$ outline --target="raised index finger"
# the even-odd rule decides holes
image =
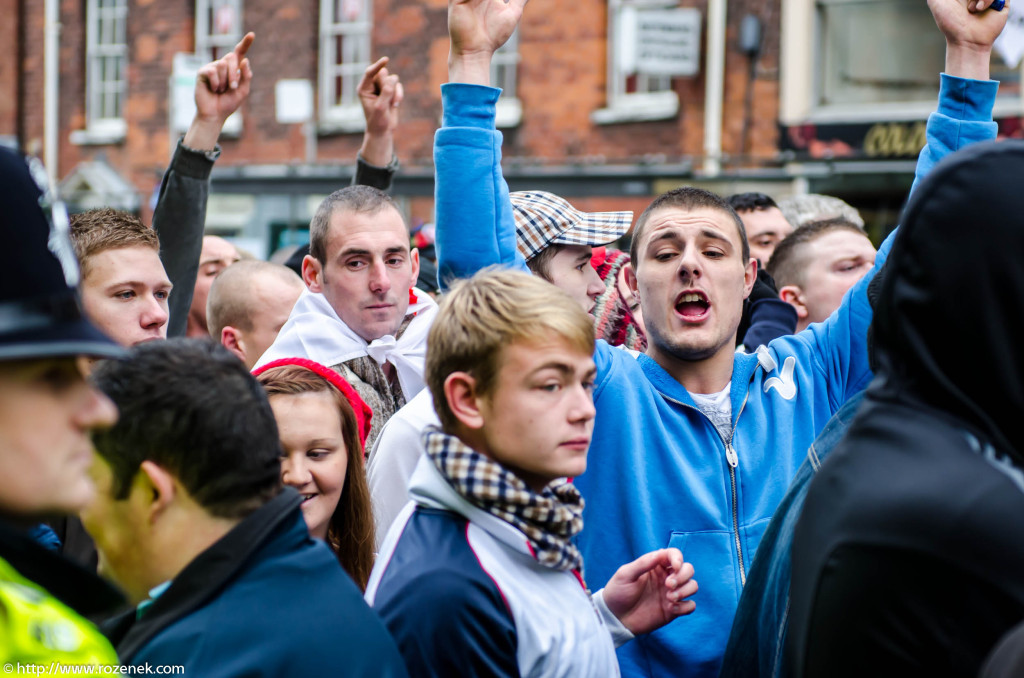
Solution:
[[[237,55],[239,63],[245,56],[248,50],[254,41],[256,35],[252,32],[248,32],[236,46],[233,51]]]

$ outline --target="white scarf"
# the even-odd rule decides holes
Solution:
[[[296,303],[275,341],[257,362],[255,368],[277,359],[295,357],[306,358],[330,367],[363,356],[369,356],[380,365],[390,362],[396,369],[403,395],[408,401],[426,386],[423,379],[425,363],[427,334],[437,312],[437,305],[429,295],[414,287],[415,303],[410,303],[406,314],[415,314],[399,340],[389,334],[368,343],[349,328],[339,317],[322,294],[304,291]]]

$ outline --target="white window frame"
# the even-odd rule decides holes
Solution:
[[[809,122],[825,124],[839,122],[909,121],[925,119],[935,108],[935,100],[921,101],[820,105],[816,103],[819,74],[816,69],[819,62],[820,29],[817,16],[818,0],[782,0],[780,48],[780,124],[795,125]],[[1024,112],[1024,87],[1021,97],[997,97],[993,112],[994,117],[1016,116]],[[1021,71],[1024,78],[1024,62]]]
[[[219,50],[218,57],[222,56],[233,49],[243,35],[242,28],[242,0],[196,0],[195,15],[195,46],[194,53],[203,59],[205,63],[212,61],[215,55],[214,50]],[[229,7],[232,11],[232,23],[231,30],[227,33],[214,33],[213,28],[210,24],[210,15],[223,7]]]
[[[358,84],[366,68],[370,63],[373,21],[373,0],[349,0],[364,3],[364,21],[336,21],[334,10],[338,0],[320,0],[319,81],[319,128],[323,131],[358,132],[365,130],[365,118],[357,95]],[[354,60],[339,64],[336,53],[337,36],[366,36]],[[338,105],[339,94],[336,90],[335,81],[340,76],[342,80],[342,90],[350,95]]]
[[[625,48],[621,16],[636,8],[671,8],[679,6],[675,0],[608,0],[607,97],[606,107],[591,113],[591,120],[598,124],[660,120],[674,117],[679,111],[678,95],[672,88],[671,77],[635,74],[644,91],[626,93],[626,81],[630,74],[621,71],[619,51]],[[657,87],[659,80],[663,87]]]
[[[243,35],[242,0],[196,0],[195,13],[195,42],[194,53],[204,65],[214,60],[215,56],[219,58],[232,51]],[[232,31],[222,34],[214,34],[210,21],[211,10],[216,10],[222,7],[230,7],[233,11]],[[222,128],[222,135],[229,138],[237,137],[242,133],[243,120],[241,111],[235,111],[225,122]]]
[[[518,65],[520,61],[519,44],[519,31],[517,27],[506,43],[494,53],[491,64],[490,77],[492,86],[502,88],[502,93],[497,103],[496,110],[496,127],[501,128],[511,128],[520,124],[522,117],[522,106],[518,94]]]
[[[100,7],[101,0],[88,0],[86,11],[86,129],[78,134],[72,133],[72,141],[76,143],[115,143],[124,139],[127,130],[123,112],[126,103],[128,50],[127,37],[128,0],[114,0],[114,6]],[[116,111],[117,115],[104,115],[103,104],[109,104],[109,97],[120,95],[120,110]],[[121,58],[120,73],[111,73],[110,58]],[[114,44],[100,44],[100,37],[108,35],[108,31],[116,34]]]

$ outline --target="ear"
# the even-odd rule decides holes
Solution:
[[[302,264],[302,279],[306,286],[311,292],[318,293],[323,293],[322,278],[322,265],[317,259],[310,255],[306,255],[303,259]]]
[[[751,294],[757,275],[758,263],[756,258],[750,257],[746,265],[744,271],[744,300]]]
[[[469,429],[478,430],[484,426],[484,419],[480,405],[480,399],[477,393],[475,378],[464,372],[453,372],[446,379],[444,383],[444,394],[449,407],[458,421]]]
[[[789,285],[781,288],[779,292],[779,298],[793,306],[796,310],[799,320],[805,320],[809,315],[809,311],[805,303],[802,290],[799,286]]]
[[[229,326],[225,326],[221,332],[220,343],[244,362],[246,362],[247,359],[240,331],[233,327]]]
[[[634,295],[636,303],[640,303],[638,291],[638,282],[634,265],[631,261],[620,270],[621,279],[624,280],[629,290]]]
[[[142,461],[139,471],[133,481],[132,494],[144,507],[146,518],[149,523],[153,523],[174,501],[176,494],[176,481],[172,474],[152,461]]]
[[[410,257],[412,272],[412,282],[411,286],[415,287],[419,274],[420,263],[418,249],[412,248],[410,252]]]

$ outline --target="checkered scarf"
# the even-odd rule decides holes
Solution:
[[[471,503],[514,526],[526,535],[539,563],[556,570],[582,572],[582,555],[570,540],[583,529],[583,500],[575,485],[564,480],[553,482],[538,493],[529,488],[523,481],[510,471],[464,444],[456,437],[445,434],[436,427],[429,427],[423,434],[423,441],[429,457],[451,486]]]

